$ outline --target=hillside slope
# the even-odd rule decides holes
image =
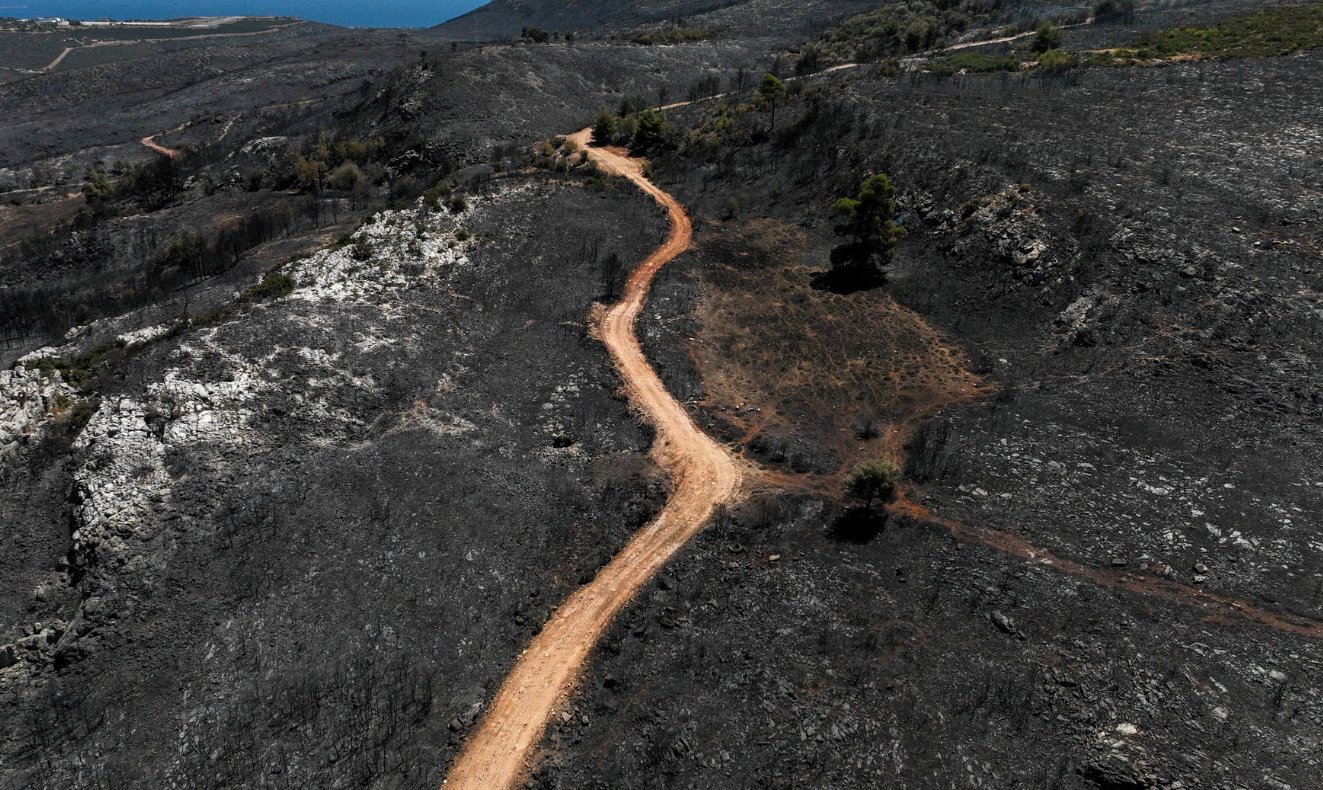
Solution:
[[[749,787],[1209,788],[1316,786],[1323,668],[1323,547],[1314,515],[1323,509],[1318,291],[1323,287],[1317,157],[1322,49],[1286,57],[1082,69],[1062,75],[885,76],[871,70],[843,71],[795,83],[769,136],[770,114],[743,96],[675,111],[676,149],[653,160],[654,178],[689,207],[698,230],[692,255],[661,276],[644,336],[672,391],[685,393],[710,429],[768,467],[768,489],[702,534],[608,632],[583,692],[549,737],[539,788]],[[838,289],[824,276],[834,244],[832,204],[875,171],[891,174],[907,232],[884,285]],[[901,459],[911,482],[881,518],[841,500],[851,465],[880,455]]]
[[[616,30],[680,20],[686,24],[716,26],[740,36],[776,34],[790,38],[804,35],[812,28],[824,26],[839,18],[877,6],[876,0],[835,0],[831,2],[791,2],[783,0],[626,0],[620,3],[608,0],[495,0],[433,29],[438,34],[465,40],[500,40],[517,36],[525,26],[555,31]]]

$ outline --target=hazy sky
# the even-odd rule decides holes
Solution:
[[[250,15],[287,15],[348,26],[425,27],[438,24],[483,4],[487,0],[0,0],[0,16],[33,17],[53,16],[84,19],[113,18],[160,19],[185,16]]]

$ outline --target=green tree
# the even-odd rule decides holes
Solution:
[[[596,145],[608,145],[614,142],[619,126],[619,118],[607,108],[601,108],[592,126],[592,142]]]
[[[661,146],[665,143],[667,128],[666,118],[661,112],[649,108],[638,114],[637,127],[632,138],[632,146],[636,149],[644,151],[652,150]]]
[[[638,115],[620,117],[616,139],[627,144],[632,144],[638,129]]]
[[[115,189],[107,174],[99,170],[93,170],[87,175],[82,192],[88,204],[97,205],[109,200],[114,194]]]
[[[901,476],[901,470],[894,462],[884,459],[876,459],[859,463],[852,470],[846,481],[847,494],[852,498],[863,502],[864,507],[871,507],[874,500],[889,501],[894,495],[896,486]]]
[[[785,83],[773,74],[765,73],[761,80],[757,90],[759,98],[770,107],[771,119],[770,128],[775,130],[775,123],[777,103],[787,95],[787,89]]]
[[[1033,51],[1040,53],[1060,48],[1064,42],[1064,34],[1061,28],[1051,21],[1046,21],[1038,28],[1033,43]]]
[[[891,262],[896,241],[905,232],[894,221],[896,207],[894,186],[886,174],[876,174],[864,180],[856,196],[838,199],[833,208],[841,220],[835,229],[838,234],[848,237],[849,241],[832,251],[832,264],[835,271],[859,279],[870,280],[880,278],[885,269]]]

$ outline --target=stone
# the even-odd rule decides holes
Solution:
[[[995,609],[991,614],[990,618],[997,628],[1003,632],[1012,635],[1019,636],[1019,634],[1014,619]]]
[[[1152,786],[1126,757],[1116,752],[1111,752],[1081,767],[1079,771],[1082,777],[1098,787],[1107,790],[1141,790]]]

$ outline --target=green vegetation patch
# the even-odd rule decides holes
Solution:
[[[979,73],[1012,72],[1021,70],[1023,60],[1020,56],[1004,55],[992,55],[979,52],[961,52],[937,60],[928,66],[928,70],[938,74],[952,75],[960,72]]]
[[[113,364],[123,359],[126,353],[126,344],[122,341],[116,340],[99,344],[88,351],[71,358],[57,357],[44,357],[24,363],[27,368],[49,374],[57,371],[64,381],[76,390],[87,391],[96,389],[100,385],[101,374],[106,366]]]
[[[245,302],[283,297],[293,292],[296,286],[296,281],[290,275],[277,271],[271,271],[266,274],[261,281],[245,290],[240,298]]]
[[[714,28],[702,27],[673,27],[657,31],[644,32],[633,35],[630,39],[633,43],[644,45],[668,45],[694,42],[714,39],[720,35],[720,31]]]
[[[918,52],[939,47],[950,35],[966,30],[976,17],[988,11],[982,0],[939,0],[935,3],[927,0],[907,0],[853,17],[824,32],[807,53],[810,60],[831,63],[874,61],[886,57]]]
[[[1245,16],[1226,20],[1211,27],[1187,27],[1147,34],[1133,45],[1134,55],[1142,59],[1167,57],[1183,54],[1195,54],[1209,58],[1267,57],[1286,55],[1323,45],[1323,2],[1308,5],[1268,9]]]
[[[898,465],[887,459],[876,459],[859,463],[852,470],[846,481],[846,492],[851,498],[859,501],[866,507],[870,507],[874,500],[888,501],[894,497],[896,486],[902,476],[902,472]]]

